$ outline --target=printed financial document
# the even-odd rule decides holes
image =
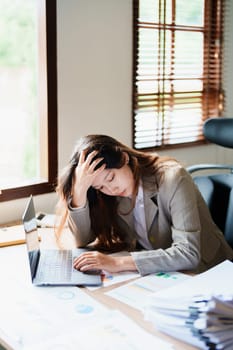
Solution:
[[[130,306],[143,311],[149,296],[151,296],[153,293],[172,286],[176,284],[184,281],[192,277],[182,273],[178,272],[159,272],[142,277],[128,283],[129,284],[124,285],[106,293],[108,295]]]

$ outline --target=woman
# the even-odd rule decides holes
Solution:
[[[68,218],[69,226],[76,239],[77,247],[85,247],[91,243],[92,250],[84,253],[74,260],[74,267],[79,270],[84,271],[95,269],[103,269],[110,272],[129,271],[137,271],[142,275],[162,271],[191,270],[195,272],[201,272],[227,259],[233,259],[233,251],[225,240],[223,235],[212,220],[208,209],[201,195],[193,182],[191,177],[177,161],[169,158],[161,157],[157,154],[141,152],[128,147],[111,137],[104,135],[89,135],[80,139],[75,149],[68,165],[59,179],[57,191],[64,209],[63,222]],[[130,254],[126,256],[113,256],[104,253],[117,250],[129,250]],[[57,233],[58,237],[62,229],[62,223]]]

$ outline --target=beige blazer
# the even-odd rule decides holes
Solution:
[[[144,204],[148,238],[153,247],[153,250],[132,251],[131,254],[134,260],[138,270],[141,275],[162,271],[167,271],[190,270],[194,272],[202,272],[226,259],[233,260],[233,251],[230,246],[226,242],[222,233],[213,222],[208,209],[201,195],[191,177],[184,168],[176,163],[166,168],[163,183],[157,188],[154,178],[142,179],[144,190]],[[90,227],[89,208],[87,203],[86,207],[79,209],[69,208],[69,223],[71,230],[75,236],[77,242],[77,246],[84,246],[95,239]],[[124,215],[130,207],[131,203],[129,198],[119,198],[119,219],[119,225],[125,233],[128,240],[134,243],[137,239],[137,235],[134,229],[134,223],[132,210],[129,214]]]

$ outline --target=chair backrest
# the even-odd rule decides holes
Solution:
[[[232,166],[209,164],[201,164],[192,166],[187,170],[191,172],[209,169],[230,169],[232,173],[216,173],[211,175],[199,176],[194,176],[193,178],[209,208],[214,221],[223,233],[227,241],[233,249],[233,177]],[[204,136],[211,142],[221,146],[233,149],[233,118],[211,118],[206,121],[203,127]]]
[[[229,197],[229,201],[226,218],[225,226],[224,235],[227,241],[231,246],[233,249],[233,190],[231,190]]]
[[[229,244],[233,247],[233,174],[217,174],[208,177],[213,183],[214,190],[212,194],[212,199],[209,206],[213,219],[217,225],[222,231],[225,237]]]
[[[233,118],[226,118],[220,117],[222,118],[211,118],[207,120],[204,124],[203,129],[203,131],[205,138],[213,143],[217,144],[221,146],[229,148],[233,148]]]

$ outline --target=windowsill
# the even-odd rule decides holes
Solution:
[[[14,225],[13,226],[7,225],[0,227],[0,247],[5,247],[13,245],[24,244],[25,242],[25,234],[23,226],[24,225]]]

